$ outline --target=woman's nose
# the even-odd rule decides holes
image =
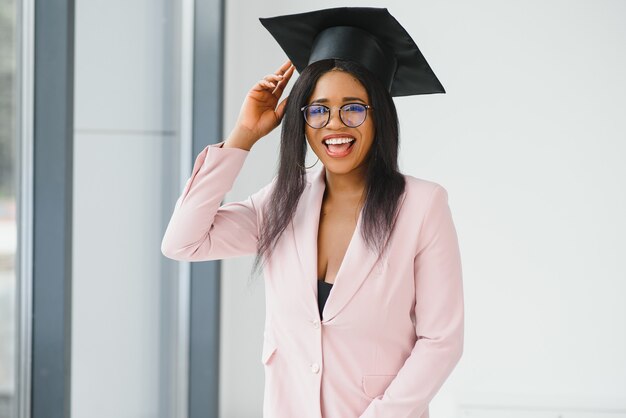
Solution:
[[[340,129],[344,127],[345,126],[342,121],[340,117],[340,113],[338,109],[336,110],[334,109],[330,111],[330,115],[328,125],[327,123],[327,128],[334,129]]]

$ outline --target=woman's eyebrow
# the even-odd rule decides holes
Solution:
[[[344,102],[351,101],[360,101],[364,103],[367,101],[357,97],[344,97],[343,100]],[[329,102],[329,99],[325,98],[321,98],[311,101],[311,103],[325,103]]]

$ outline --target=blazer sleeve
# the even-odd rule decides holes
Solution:
[[[384,393],[373,400],[360,417],[365,418],[411,418],[420,417],[426,411],[431,400],[451,373],[462,356],[464,335],[464,306],[461,262],[457,236],[448,202],[448,195],[445,189],[437,184],[433,192],[430,206],[423,220],[417,253],[414,260],[415,300],[415,327],[417,340],[411,353]]]
[[[168,258],[183,261],[206,261],[255,254],[258,240],[258,212],[274,181],[243,201],[221,204],[226,193],[231,190],[234,182],[241,169],[249,151],[238,148],[222,148],[223,142],[208,145],[196,158],[191,175],[177,201],[161,243],[161,251]]]

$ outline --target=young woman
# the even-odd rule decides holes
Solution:
[[[377,53],[382,35],[366,42],[368,25],[386,25],[372,13],[388,13],[385,9],[341,8],[288,16],[301,31],[302,23],[327,22],[311,31],[316,40],[304,63],[298,64],[300,73],[288,98],[280,99],[296,68],[288,60],[275,73],[267,75],[250,89],[243,103],[237,123],[226,140],[206,147],[197,157],[191,175],[176,205],[162,244],[162,253],[175,260],[202,261],[256,254],[255,268],[262,260],[267,301],[262,360],[265,370],[264,417],[369,418],[428,418],[428,404],[455,367],[463,351],[464,312],[461,263],[456,232],[447,200],[447,190],[437,183],[400,173],[397,165],[399,138],[398,121],[392,95],[443,92],[438,80],[431,91],[409,82],[425,72],[409,73],[400,53],[391,70],[379,64],[388,50]],[[255,143],[283,122],[278,173],[269,184],[243,201],[221,204]],[[315,170],[303,167],[308,145],[322,162]],[[355,38],[366,53],[353,55]],[[329,33],[329,13],[337,18]],[[283,27],[290,25],[282,16],[276,20]],[[348,38],[341,51],[331,50]]]

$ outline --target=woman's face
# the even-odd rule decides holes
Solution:
[[[305,135],[310,146],[327,170],[336,174],[346,174],[364,165],[367,156],[372,146],[375,133],[372,110],[368,108],[365,120],[360,126],[353,128],[346,126],[339,117],[339,108],[347,103],[359,103],[371,106],[367,92],[363,85],[350,73],[338,70],[331,70],[319,78],[307,104],[322,104],[330,108],[330,119],[327,125],[318,129],[313,128],[305,123]],[[332,152],[334,147],[329,148],[324,141],[333,138],[337,139],[346,138],[355,140],[347,151],[342,152],[344,145]]]

